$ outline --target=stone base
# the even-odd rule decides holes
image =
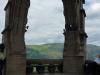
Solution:
[[[18,56],[14,55],[12,56],[7,58],[8,60],[7,61],[6,74],[7,75],[26,75],[26,61],[25,57],[23,57],[19,55]]]
[[[64,73],[68,74],[69,75],[83,75],[83,69],[84,57],[74,56],[66,56],[68,57],[64,57],[64,63],[63,61],[64,66],[63,69]]]

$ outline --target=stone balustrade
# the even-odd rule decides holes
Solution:
[[[63,64],[27,64],[27,66],[26,71],[27,75],[31,75],[35,73],[41,74],[50,73],[63,73]]]

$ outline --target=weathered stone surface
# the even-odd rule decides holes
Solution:
[[[2,33],[3,33],[3,42],[5,43],[6,49],[7,60],[6,65],[6,75],[26,75],[26,52],[25,48],[24,35],[26,30],[25,29],[27,22],[27,17],[28,9],[30,4],[30,0],[9,0],[7,6],[5,7],[6,15],[5,29],[4,30]]]
[[[27,17],[28,9],[30,4],[30,0],[9,0],[7,6],[5,7],[6,15],[5,29],[4,30],[2,33],[4,34],[3,37],[3,42],[5,43],[7,55],[6,75],[26,75],[26,53],[25,49],[24,34],[26,30],[25,30],[27,22]],[[82,64],[84,63],[85,57],[85,51],[86,39],[87,35],[85,33],[85,24],[84,26],[85,19],[84,19],[86,15],[84,10],[83,9],[83,3],[85,3],[85,0],[62,0],[63,2],[64,7],[65,25],[64,36],[65,36],[64,53],[64,62],[63,60],[64,65],[63,70],[64,68],[64,73],[68,74],[69,75],[82,75]]]
[[[84,57],[75,56],[77,57],[73,56],[68,56],[64,58],[64,72],[67,73],[74,73],[76,75],[75,73],[78,73],[76,74],[81,73],[82,73],[83,67],[84,59],[81,59]]]
[[[63,2],[64,8],[65,24],[64,36],[65,36],[64,51],[64,56],[63,54],[64,59],[63,64],[64,65],[63,69],[64,73],[68,74],[69,75],[81,75],[83,74],[82,67],[83,62],[84,64],[85,56],[85,51],[86,39],[85,35],[83,35],[85,32],[85,27],[84,25],[85,19],[84,19],[86,15],[85,12],[81,11],[82,8],[83,10],[83,1],[81,0],[62,0]],[[80,35],[82,32],[82,36]]]

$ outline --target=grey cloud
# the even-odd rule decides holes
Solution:
[[[41,44],[45,43],[60,42],[64,42],[64,37],[62,33],[63,33],[63,28],[65,27],[64,24],[63,7],[62,3],[61,1],[63,0],[41,0],[43,1],[39,0],[31,0],[31,4],[28,15],[28,24],[26,25],[30,26],[27,32],[26,33],[25,37],[26,41],[26,44]],[[99,37],[100,33],[99,34],[100,30],[100,23],[99,21],[100,17],[100,13],[99,15],[100,10],[99,9],[95,11],[92,8],[92,7],[94,3],[95,1],[95,3],[99,3],[100,1],[98,0],[86,0],[86,4],[84,6],[86,10],[87,15],[86,22],[86,31],[89,37],[88,38],[88,43],[99,45],[100,43]],[[4,8],[7,2],[7,0],[0,0],[0,28],[1,26],[0,33],[3,30],[4,26],[4,19],[5,15],[4,17],[5,11],[4,13]],[[1,38],[1,34],[0,36]]]
[[[2,37],[1,33],[4,28],[5,24],[5,13],[4,9],[6,5],[7,1],[8,0],[0,0],[0,43],[2,38]]]
[[[100,22],[98,18],[93,18],[95,19],[86,19],[86,28],[91,28],[92,25],[92,28],[96,27],[97,29],[100,25]]]
[[[95,8],[93,7],[94,5],[95,4],[100,2],[98,2],[99,0],[98,1],[96,0],[93,2],[93,0],[91,1],[92,0],[88,0],[92,2],[88,2],[90,3],[85,6],[85,7],[87,15],[86,22],[86,31],[89,37],[88,38],[88,43],[93,44],[100,45],[100,39],[99,41],[100,35],[99,37],[100,33],[100,20],[99,22],[100,18],[100,13],[99,15],[100,10],[98,8],[100,7]],[[95,9],[97,10],[94,10]]]
[[[94,2],[100,3],[100,0],[95,0]]]
[[[26,44],[40,44],[51,43],[55,43],[64,42],[61,40],[65,40],[64,39],[63,35],[55,35],[57,34],[53,35],[47,35],[46,38],[43,34],[39,34],[43,37],[35,37],[34,39],[34,37],[27,41],[29,42]],[[37,39],[38,39],[38,40],[37,41]]]
[[[88,43],[96,44],[96,45],[100,46],[100,33],[93,33],[89,36],[92,38],[88,40]]]
[[[87,18],[92,20],[95,19],[99,19],[100,17],[100,12],[99,14],[100,10],[98,9],[99,10],[94,10],[90,8],[91,9],[87,9],[87,16],[88,14]],[[91,13],[90,14],[90,12],[91,12]]]
[[[27,40],[26,38],[26,43],[28,43],[28,42],[27,38],[28,39],[27,35],[28,37],[29,33],[34,35],[32,36],[36,38],[30,39],[34,42],[37,40],[38,44],[39,42],[38,40],[40,40],[40,42],[43,42],[43,41],[47,43],[48,41],[48,43],[55,40],[55,38],[57,39],[56,35],[57,36],[61,34],[59,33],[62,33],[64,26],[64,21],[63,10],[63,6],[61,1],[59,0],[43,0],[40,4],[40,0],[36,0],[36,1],[31,0],[32,3],[31,4],[33,3],[33,5],[31,5],[28,16],[29,21],[28,19],[28,24],[26,24],[30,26],[30,27],[27,33],[26,33]],[[46,34],[49,33],[51,34]],[[43,37],[44,36],[45,34],[45,37]],[[32,33],[33,32],[35,33]],[[42,37],[41,36],[42,34]],[[50,37],[51,36],[53,37]]]
[[[30,25],[34,25],[32,26],[31,26],[33,30],[29,29],[31,30],[28,32],[32,31],[37,34],[39,35],[35,36],[35,34],[32,35],[36,37],[37,37],[43,33],[44,34],[41,36],[46,35],[48,36],[38,38],[39,39],[32,40],[34,41],[37,43],[38,41],[38,43],[41,42],[43,43],[44,40],[44,43],[50,42],[50,40],[53,41],[57,42],[56,41],[62,42],[61,41],[63,42],[64,39],[63,36],[61,36],[60,33],[61,34],[64,27],[64,21],[63,10],[63,6],[61,1],[57,2],[58,0],[43,0],[41,4],[39,1],[40,0],[36,0],[36,1],[34,0],[34,1],[32,0],[33,2],[35,1],[35,4],[30,8],[30,12],[32,13],[29,14],[29,18],[30,22],[29,20]],[[97,36],[98,36],[100,31],[99,28],[100,27],[99,18],[100,18],[99,11],[94,11],[91,9],[93,2],[94,1],[89,0],[85,1],[87,2],[85,6],[84,4],[86,11],[87,15],[86,22],[86,32],[87,32],[89,36],[88,41],[88,43],[90,43],[94,44],[94,41],[96,45],[97,39],[99,42],[99,39],[95,38],[96,35]],[[50,35],[53,37],[51,38],[52,37],[48,37],[51,36],[46,34],[46,32],[49,33],[57,32],[61,32],[57,35],[55,34],[57,33],[53,33],[56,35]],[[92,34],[96,33],[95,34],[95,36]],[[38,33],[41,32],[42,32],[42,33]],[[32,9],[33,7],[33,11]],[[44,23],[43,21],[44,19]],[[60,35],[59,37],[58,35],[59,35]],[[37,40],[37,42],[36,41]]]

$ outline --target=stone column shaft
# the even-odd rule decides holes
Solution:
[[[80,10],[82,6],[83,8],[83,3],[81,6],[82,0],[62,0],[63,2],[64,9],[65,23],[65,27],[64,34],[65,38],[64,49],[64,53],[63,55],[64,59],[63,63],[64,67],[63,69],[64,73],[68,74],[69,75],[82,75],[83,73],[83,69],[82,65],[83,65],[85,59],[84,58],[84,53],[85,55],[84,49],[80,50],[80,43],[81,45],[80,40],[80,30],[81,32],[80,23],[81,22],[80,19],[81,15],[80,17]]]
[[[7,54],[6,58],[7,56],[6,61],[6,75],[26,75],[26,52],[25,48],[24,35],[26,30],[25,29],[27,23],[27,19],[28,9],[30,4],[30,0],[9,0],[5,8],[6,14],[5,28],[3,32],[1,33],[5,34],[3,36],[3,40],[5,44],[6,48],[6,56]]]

